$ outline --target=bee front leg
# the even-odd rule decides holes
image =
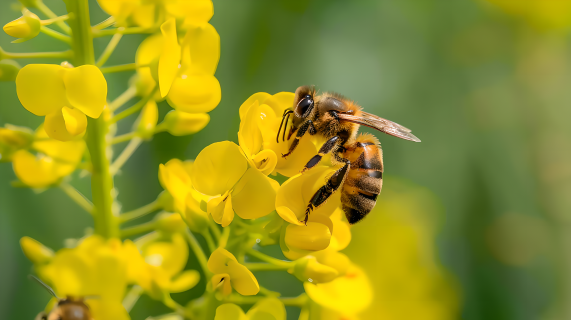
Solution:
[[[318,152],[319,153],[309,160],[309,161],[301,171],[301,173],[302,173],[314,167],[321,161],[323,156],[324,156],[330,152],[335,149],[339,140],[339,136],[334,136],[324,143]]]
[[[291,154],[295,149],[299,143],[299,141],[305,134],[308,130],[309,128],[309,133],[313,136],[316,132],[315,126],[311,120],[307,120],[307,121],[303,123],[301,127],[300,127],[294,140],[289,149],[288,153],[284,154],[282,154],[282,157],[285,158]]]
[[[349,160],[344,159],[345,165],[335,172],[328,180],[325,185],[318,189],[316,193],[312,197],[308,206],[305,212],[305,217],[304,222],[306,226],[311,212],[311,211],[325,203],[330,196],[336,191],[337,191],[343,182],[349,170],[350,166]]]

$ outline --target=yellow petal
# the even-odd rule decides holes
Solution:
[[[236,185],[232,194],[232,205],[237,215],[244,219],[255,219],[266,215],[275,210],[275,204],[276,192],[272,184],[272,180],[266,176],[261,172],[254,168],[249,168]]]
[[[62,76],[64,68],[58,65],[42,64],[30,64],[23,67],[18,74],[16,80],[17,94],[20,101],[25,108],[32,113],[39,116],[43,116],[58,110],[66,104],[66,90]]]
[[[332,216],[333,230],[332,237],[331,248],[337,251],[343,250],[348,246],[351,241],[351,237],[350,225],[345,221],[341,220],[341,216],[342,210],[338,208],[333,215],[337,215],[337,217]]]
[[[308,281],[314,283],[324,283],[329,282],[335,279],[339,274],[337,270],[331,267],[324,264],[319,263],[315,257],[311,256],[307,256],[296,261],[293,273],[300,281]]]
[[[234,304],[228,303],[227,304],[223,304],[219,306],[216,310],[216,314],[214,320],[248,320],[248,318],[244,313],[240,307]]]
[[[220,84],[216,78],[212,75],[206,74],[197,74],[183,73],[175,78],[167,98],[167,102],[174,108],[180,111],[190,113],[202,113],[212,111],[219,103],[221,99],[221,91]]]
[[[211,0],[199,0],[189,1],[180,0],[167,2],[165,4],[168,13],[175,16],[185,18],[185,23],[200,24],[204,23],[209,21],[213,15],[213,5]]]
[[[171,134],[175,136],[182,136],[186,135],[193,134],[201,130],[208,124],[210,120],[210,116],[205,113],[187,113],[176,110],[171,110],[165,117],[163,122],[159,126],[157,129],[163,129],[167,131]]]
[[[304,283],[305,291],[312,300],[322,306],[342,313],[355,314],[365,309],[372,302],[372,290],[368,278],[360,268],[353,265],[348,271],[346,275],[327,283],[317,284],[312,284],[308,282]]]
[[[49,139],[43,125],[36,130],[35,136],[36,140],[32,143],[32,148],[55,159],[62,160],[60,164],[67,164],[75,167],[82,157],[86,147],[84,140],[77,140],[65,142],[52,139]]]
[[[61,141],[69,141],[75,138],[68,130],[66,124],[66,120],[64,117],[63,111],[64,110],[60,109],[56,111],[45,116],[44,129],[47,134],[50,138],[55,139]],[[78,127],[79,121],[68,113],[68,117],[70,121],[70,126],[73,129]],[[86,118],[85,123],[86,125]]]
[[[256,100],[248,110],[243,119],[241,119],[240,126],[238,133],[239,144],[244,151],[247,157],[251,158],[255,154],[257,154],[262,146],[263,139],[262,138],[262,134],[259,128],[257,119],[260,115],[260,107]]]
[[[249,270],[244,266],[233,260],[230,260],[227,262],[228,266],[228,273],[230,276],[230,281],[232,286],[236,291],[242,295],[256,295],[259,291],[259,285],[255,277],[250,270]]]
[[[163,37],[163,49],[159,58],[158,75],[161,96],[164,97],[168,94],[178,72],[181,58],[181,49],[178,43],[176,27],[176,22],[174,18],[172,18],[161,24],[161,30]]]
[[[143,4],[134,9],[132,14],[132,18],[134,23],[139,26],[143,28],[152,28],[156,21],[156,14],[157,8],[155,4]]]
[[[160,256],[160,264],[157,266],[164,270],[169,277],[172,277],[182,271],[187,263],[189,251],[188,247],[181,234],[177,233],[172,235],[172,242],[162,242],[164,241],[154,242],[143,248],[143,257],[156,256]]]
[[[212,286],[214,290],[220,289],[220,290],[224,296],[225,296],[229,295],[232,291],[232,287],[230,281],[230,277],[229,275],[224,273],[225,274],[216,274],[212,277],[211,282]]]
[[[250,316],[250,319],[261,319],[261,314],[263,313],[271,316],[271,319],[280,320],[286,320],[286,312],[284,304],[276,298],[266,298],[259,301],[248,311],[247,315]]]
[[[19,180],[31,187],[39,188],[46,187],[54,183],[61,178],[56,169],[56,165],[52,159],[47,157],[35,158],[37,157],[25,150],[20,150],[14,153],[12,162],[14,171]]]
[[[16,38],[29,39],[34,37],[38,35],[40,31],[41,26],[41,22],[38,16],[32,13],[28,10],[24,8],[24,15],[16,20],[10,22],[3,27],[3,30],[9,35]]]
[[[129,320],[131,319],[128,313],[120,301],[116,301],[108,299],[91,299],[86,301],[89,306],[94,320],[101,319],[125,320]]]
[[[66,130],[73,136],[79,135],[86,131],[87,123],[87,119],[84,113],[74,108],[64,107],[62,109],[62,113],[65,123]]]
[[[186,211],[186,206],[185,206],[188,194],[191,191],[192,187],[189,174],[186,167],[183,162],[178,159],[172,159],[164,165],[159,165],[159,179],[163,188],[169,192],[173,196],[176,211],[182,214]]]
[[[267,93],[263,92],[258,92],[260,93],[256,93],[251,96],[240,106],[239,111],[240,119],[243,120],[250,108],[254,105],[260,105],[264,103],[271,95]]]
[[[200,273],[195,270],[186,270],[176,277],[169,286],[168,291],[174,293],[183,292],[188,290],[192,288],[199,282],[200,278]]]
[[[279,214],[289,221],[293,220],[291,214],[295,215],[298,220],[303,220],[305,216],[305,212],[311,198],[319,188],[326,184],[327,179],[335,170],[334,168],[324,167],[317,167],[303,174],[299,174],[291,178],[284,182],[278,191],[275,204]],[[315,209],[310,213],[310,217],[316,215],[330,216],[340,204],[340,190],[339,190],[331,196],[326,203]]]
[[[330,248],[317,252],[311,254],[316,257],[317,261],[321,264],[328,266],[336,270],[340,276],[345,275],[351,263],[348,257],[344,254],[336,251]]]
[[[224,227],[228,226],[232,222],[234,215],[234,211],[232,205],[232,199],[231,194],[227,193],[219,197],[212,198],[208,203],[208,211],[212,216],[215,222],[222,225]]]
[[[326,249],[329,245],[331,236],[330,229],[325,225],[314,222],[308,222],[307,226],[289,225],[286,230],[285,239],[286,244],[289,248],[293,248],[303,250],[316,251]]]
[[[262,172],[264,175],[268,175],[273,172],[278,161],[278,157],[275,152],[269,149],[264,149],[257,154],[252,157],[252,160],[258,170]]]
[[[135,60],[137,65],[141,66],[148,65],[159,58],[161,54],[164,41],[162,34],[156,34],[148,37],[140,44],[137,50]]]
[[[23,251],[26,256],[32,263],[36,264],[40,264],[48,262],[54,257],[54,252],[49,248],[45,246],[39,242],[29,237],[25,236],[20,239],[20,245]]]
[[[239,147],[234,143],[226,141],[215,143],[210,145],[201,151],[194,163],[194,168],[191,177],[192,184],[197,191],[207,195],[220,195],[231,189],[238,181],[246,171],[248,164],[241,152]]]
[[[217,67],[220,55],[220,38],[215,28],[211,25],[206,23],[207,24],[193,25],[188,28],[186,36],[183,42],[183,51],[185,55],[188,55],[190,64],[187,66],[189,74],[199,74],[214,75]]]
[[[95,66],[90,65],[86,65],[71,69],[64,69],[63,78],[66,89],[67,98],[73,107],[77,108],[86,115],[92,118],[98,118],[101,114],[106,103],[107,95],[107,83],[100,69]]]
[[[233,254],[226,250],[222,248],[218,248],[211,254],[207,263],[208,269],[215,274],[227,273],[227,263],[230,261],[237,261]]]

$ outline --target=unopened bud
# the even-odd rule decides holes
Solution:
[[[2,162],[11,161],[12,154],[21,149],[26,149],[30,146],[33,141],[33,132],[28,128],[22,127],[6,124],[5,128],[0,128],[0,161]]]
[[[12,60],[0,60],[0,81],[8,82],[9,81],[15,81],[17,75],[21,67],[20,66],[16,61]]]
[[[290,273],[294,275],[301,281],[309,281],[310,278],[312,283],[324,283],[329,282],[333,280],[338,277],[339,273],[333,268],[329,266],[319,263],[315,257],[311,256],[307,256],[297,260],[293,269]]]
[[[182,112],[177,110],[171,110],[165,117],[162,123],[157,126],[157,131],[166,131],[175,136],[182,136],[186,135],[193,134],[201,130],[208,124],[210,120],[210,116],[205,113],[198,113],[194,114]]]
[[[182,218],[180,214],[176,213],[171,213],[163,212],[155,217],[157,228],[159,230],[168,233],[184,232],[186,225]]]
[[[134,130],[137,132],[138,136],[145,140],[151,139],[155,132],[155,128],[157,124],[158,120],[158,108],[156,103],[154,100],[150,100],[143,108],[134,126]]]
[[[20,244],[23,251],[26,256],[32,263],[37,264],[42,264],[48,262],[53,258],[54,254],[53,250],[45,246],[39,242],[27,236],[20,239]]]
[[[13,37],[21,39],[24,41],[35,37],[39,34],[41,26],[41,22],[38,16],[26,9],[25,8],[23,16],[5,25],[3,29],[7,34]]]

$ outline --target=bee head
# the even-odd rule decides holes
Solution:
[[[297,89],[295,93],[294,104],[294,113],[296,117],[301,118],[306,118],[310,114],[313,109],[315,105],[314,99],[315,93],[315,88],[308,86],[302,86]]]

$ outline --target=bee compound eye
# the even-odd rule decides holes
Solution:
[[[302,116],[306,114],[314,105],[314,101],[312,96],[311,95],[307,95],[302,99],[301,99],[297,105],[296,109],[296,113],[298,116]]]

